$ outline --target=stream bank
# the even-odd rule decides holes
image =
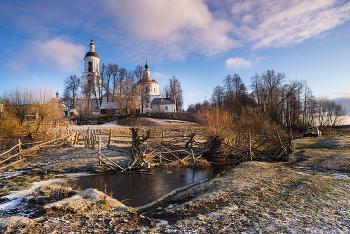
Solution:
[[[350,181],[348,177],[337,178],[328,174],[320,174],[298,170],[302,167],[349,175],[350,151],[350,142],[348,134],[340,135],[315,138],[299,139],[293,141],[294,150],[289,156],[288,162],[271,163],[263,162],[245,162],[219,176],[176,192],[154,205],[138,210],[130,208],[123,210],[110,210],[106,205],[107,195],[101,197],[95,206],[87,207],[82,214],[69,209],[64,212],[57,208],[56,212],[47,212],[36,218],[15,217],[1,218],[0,230],[9,232],[22,230],[28,233],[46,233],[50,232],[65,233],[113,233],[118,232],[141,233],[235,233],[239,232],[262,233],[271,232],[294,233],[350,233]],[[165,225],[156,226],[162,220],[166,220]],[[11,220],[23,219],[23,222],[10,222]]]

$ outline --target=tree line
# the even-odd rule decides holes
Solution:
[[[209,101],[190,105],[188,109],[189,112],[196,112],[210,108],[217,108],[222,110],[226,110],[236,115],[240,115],[244,109],[254,110],[264,114],[272,121],[290,128],[303,128],[307,126],[317,125],[324,126],[335,126],[340,124],[343,117],[346,113],[343,107],[327,97],[316,98],[313,94],[311,89],[303,79],[302,81],[294,80],[286,81],[286,77],[284,73],[278,73],[273,70],[268,70],[260,74],[256,74],[250,78],[251,83],[249,91],[238,74],[230,75],[225,76],[222,87],[219,85],[215,87]]]
[[[143,79],[144,66],[137,65],[134,70],[129,70],[116,64],[103,64],[100,71],[101,80],[99,81],[91,77],[85,85],[82,84],[81,79],[75,75],[66,78],[64,82],[64,88],[63,99],[67,107],[71,109],[77,108],[77,100],[84,99],[89,104],[91,99],[95,101],[96,106],[101,106],[104,100],[107,102],[116,102],[120,111],[128,112],[127,110],[134,112],[137,106],[142,107],[141,112],[144,112],[143,107],[150,102],[149,90],[146,83]],[[175,76],[169,80],[169,84],[165,86],[162,92],[162,96],[166,96],[174,100],[176,104],[176,110],[178,111],[182,110],[183,101],[181,83]]]

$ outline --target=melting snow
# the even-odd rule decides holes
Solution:
[[[11,200],[7,202],[0,205],[0,210],[9,210],[14,208],[20,205],[22,198],[31,194],[38,188],[45,185],[49,185],[51,184],[63,182],[65,180],[64,179],[57,179],[51,179],[46,181],[34,182],[30,188],[25,190],[18,191],[14,191],[10,194],[2,198],[6,198]]]
[[[27,171],[25,170],[20,170],[22,171],[7,172],[1,173],[0,175],[0,179],[5,179],[13,177],[21,174]]]
[[[156,225],[156,226],[167,225],[168,225],[168,221],[166,220],[159,220],[158,224],[157,222]]]

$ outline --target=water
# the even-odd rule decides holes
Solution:
[[[202,170],[187,168],[157,168],[152,171],[152,175],[131,173],[125,174],[103,174],[78,177],[69,183],[75,187],[79,187],[83,190],[90,188],[95,188],[108,194],[112,193],[113,198],[117,199],[127,206],[138,207],[148,204],[158,199],[176,189],[196,183],[215,176],[228,168],[226,167],[216,167],[211,169]]]

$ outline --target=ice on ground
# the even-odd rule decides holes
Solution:
[[[166,220],[159,220],[158,224],[157,222],[156,225],[157,227],[163,225],[168,225],[168,221]]]
[[[57,178],[59,179],[51,179],[46,181],[34,182],[30,188],[25,190],[18,191],[14,191],[10,194],[3,197],[1,197],[7,199],[11,200],[0,205],[0,210],[6,211],[9,210],[13,209],[21,205],[22,199],[26,196],[30,195],[31,194],[38,188],[43,186],[52,184],[56,183],[60,183],[64,181],[64,179],[63,179]]]
[[[328,175],[331,176],[335,178],[342,179],[349,179],[350,177],[346,174],[337,173],[333,173]]]
[[[66,176],[68,178],[72,178],[85,176],[89,176],[92,174],[90,173],[85,172],[82,172],[78,173],[74,173],[62,174],[62,176]]]
[[[0,179],[7,179],[21,174],[27,172],[26,170],[20,170],[22,171],[18,171],[8,172],[0,173]]]
[[[53,179],[47,180],[46,181],[34,182],[32,185],[29,189],[19,191],[15,191],[11,192],[12,193],[3,197],[3,198],[12,199],[18,198],[22,198],[33,193],[36,189],[42,186],[48,185],[56,183],[60,183],[64,182],[64,179],[58,178],[57,179]]]
[[[18,198],[2,204],[0,206],[0,210],[4,210],[4,211],[16,208],[21,202],[22,198],[23,197],[19,198]]]

